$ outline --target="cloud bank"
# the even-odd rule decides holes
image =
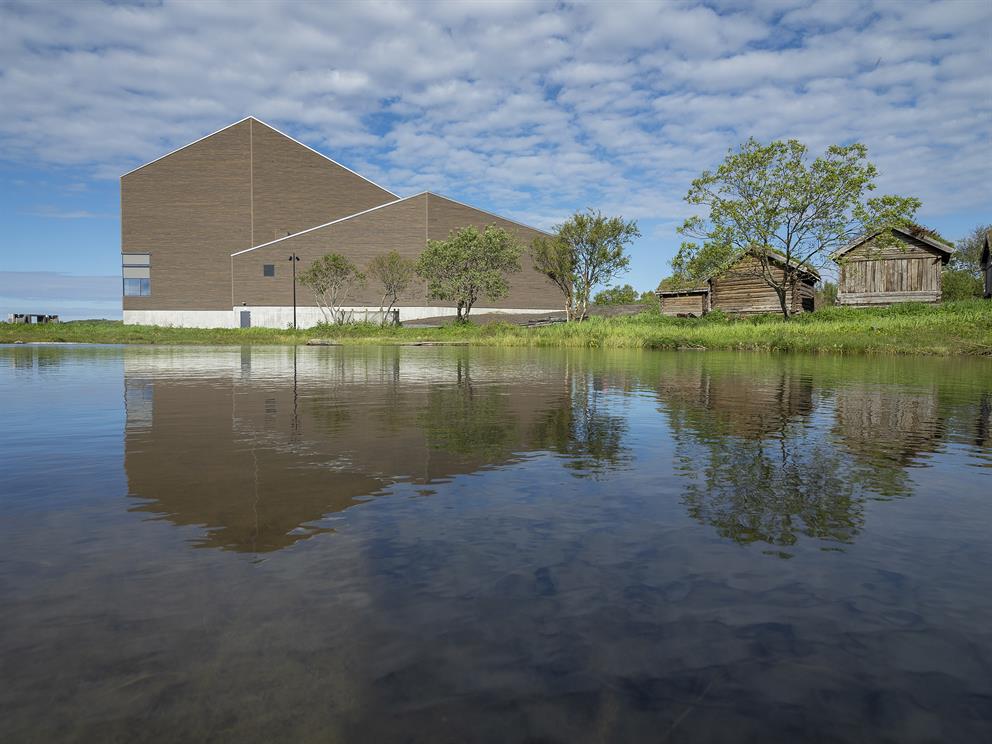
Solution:
[[[691,179],[746,137],[797,137],[818,151],[832,143],[865,142],[881,172],[881,191],[920,196],[928,217],[985,209],[992,201],[989,173],[992,132],[992,4],[982,1],[881,3],[768,0],[707,3],[541,3],[519,2],[206,3],[168,2],[144,5],[14,2],[0,6],[0,151],[5,160],[91,168],[98,177],[111,177],[252,113],[403,195],[425,189],[441,191],[545,228],[587,204],[651,222],[647,238],[674,242],[674,224],[687,214],[682,198]]]

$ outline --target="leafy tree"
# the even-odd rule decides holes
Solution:
[[[590,209],[585,212],[577,212],[570,219],[555,227],[555,237],[538,239],[533,246],[535,269],[549,277],[564,294],[567,321],[585,318],[593,287],[610,283],[629,267],[629,258],[625,252],[626,246],[640,235],[635,221],[626,221],[619,217],[604,217],[600,211]]]
[[[385,254],[374,257],[367,267],[367,274],[381,283],[382,291],[379,308],[383,324],[385,324],[387,314],[392,311],[399,298],[408,289],[416,274],[416,262],[402,257],[396,250]]]
[[[945,268],[942,273],[941,281],[942,289],[942,300],[947,301],[970,299],[983,296],[983,280],[971,272],[968,268]]]
[[[351,261],[336,253],[329,253],[317,259],[305,270],[300,274],[298,279],[301,285],[310,288],[314,295],[315,300],[326,321],[333,323],[344,323],[346,318],[345,312],[341,309],[353,288],[364,285],[365,277]]]
[[[632,304],[638,302],[638,293],[629,283],[621,286],[616,286],[610,287],[596,294],[593,300],[593,304],[598,305],[613,305]]]
[[[969,272],[978,279],[981,275],[980,259],[985,237],[987,231],[992,230],[992,225],[978,225],[966,236],[955,244],[955,252],[952,256],[948,268],[952,270],[963,270]],[[946,280],[946,273],[944,279]]]
[[[457,320],[464,323],[479,297],[484,295],[491,300],[498,300],[508,294],[509,286],[506,274],[520,270],[519,259],[523,249],[510,234],[495,225],[490,225],[482,232],[473,226],[453,231],[445,241],[429,241],[426,249],[417,261],[416,273],[427,281],[430,298],[457,303]]]
[[[752,138],[728,155],[716,171],[706,171],[693,182],[685,200],[708,209],[707,217],[692,216],[678,229],[686,238],[671,265],[682,282],[694,284],[748,251],[756,257],[752,268],[741,268],[764,281],[777,295],[783,315],[788,320],[791,310],[790,296],[800,280],[802,268],[818,269],[825,265],[831,253],[861,234],[879,234],[875,242],[879,248],[898,243],[887,228],[909,224],[920,205],[918,198],[893,196],[867,197],[875,187],[876,169],[867,159],[867,148],[861,144],[828,147],[826,154],[809,163],[808,148],[797,140],[774,141],[766,146]]]
[[[575,256],[568,245],[555,238],[542,238],[535,239],[532,245],[532,253],[535,270],[549,278],[559,289],[564,297],[564,307],[567,321],[571,321],[574,317],[575,307],[575,271],[576,263]]]
[[[656,313],[660,312],[660,302],[657,294],[653,291],[643,291],[638,298],[638,302],[644,306],[647,312]]]
[[[818,305],[832,306],[837,304],[838,288],[836,284],[826,280],[817,291]]]

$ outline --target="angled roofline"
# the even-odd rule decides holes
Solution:
[[[422,196],[434,196],[482,213],[517,225],[550,236],[550,233],[488,211],[458,201],[446,196],[425,190],[409,196],[396,199],[392,201],[318,225],[260,244],[230,254],[232,258],[291,238],[363,215],[392,205]]]
[[[938,251],[948,256],[955,252],[955,248],[925,235],[917,235],[909,231],[899,227],[891,227],[890,229],[912,239],[918,240],[928,245]],[[829,256],[832,261],[844,255],[865,242],[885,231],[883,230],[878,230],[873,232],[864,234],[856,238],[844,246],[831,253]]]
[[[769,260],[785,266],[794,268],[800,272],[808,274],[817,280],[822,279],[819,270],[794,259],[786,260],[785,256],[770,247],[766,249]],[[735,255],[724,264],[707,275],[702,281],[708,282],[726,272],[742,260],[747,255],[754,255],[760,252],[755,248],[748,248]]]
[[[144,168],[184,149],[200,142],[219,133],[246,121],[252,121],[262,124],[295,143],[316,154],[328,161],[355,175],[398,199],[398,195],[359,173],[289,135],[277,128],[253,116],[250,115],[173,150],[139,166],[121,175],[122,178]]]
[[[262,248],[320,229],[387,207],[428,194],[428,192],[424,191],[407,197],[401,198],[355,213],[318,225],[263,243],[230,254],[232,258],[236,256]]]
[[[514,224],[544,234],[552,238],[553,234],[541,229],[480,208],[469,204],[464,203],[447,196],[433,192],[427,191],[425,192],[429,196],[433,196],[444,199],[453,203]]]
[[[121,174],[120,179],[143,168],[191,146],[196,144],[217,134],[253,118],[247,115],[246,117],[218,129],[193,141],[179,147],[167,153],[136,167],[131,170]]]
[[[299,145],[322,157],[332,163],[346,170],[398,199],[400,198],[397,194],[348,167],[300,141],[268,123],[250,115],[248,118],[253,120],[269,128]]]

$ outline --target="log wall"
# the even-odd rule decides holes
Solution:
[[[711,301],[712,309],[719,309],[726,313],[744,315],[766,313],[781,313],[781,306],[776,292],[758,274],[757,259],[749,256],[744,258],[724,273],[711,279]],[[792,293],[790,307],[791,313],[798,313],[813,309],[808,301],[804,309],[803,298],[813,299],[813,280],[801,281]],[[775,280],[782,281],[784,274],[782,269],[773,269]]]
[[[841,261],[838,289],[838,305],[886,305],[894,303],[911,301],[926,302],[938,302],[941,297],[941,276],[943,260],[941,254],[921,241],[899,236],[904,242],[904,248],[894,247],[879,248],[869,241],[846,254]]]
[[[660,310],[662,314],[671,316],[691,314],[699,317],[708,311],[708,296],[705,292],[696,294],[676,295],[659,295],[660,305]]]

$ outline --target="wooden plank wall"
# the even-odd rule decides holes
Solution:
[[[660,309],[662,314],[671,316],[688,314],[692,314],[698,317],[703,315],[706,310],[706,295],[702,294],[693,294],[695,295],[660,296]]]
[[[868,242],[854,249],[844,256],[841,263],[838,290],[838,305],[880,305],[909,301],[936,302],[940,300],[942,263],[940,254],[921,241],[897,235],[903,242],[903,248],[896,246],[880,248]]]
[[[760,277],[752,273],[756,259],[747,257],[723,274],[713,278],[711,282],[712,292],[711,296],[713,309],[719,309],[729,314],[781,313],[781,308],[776,292]],[[802,297],[813,297],[813,284],[809,282],[801,282],[791,296],[791,312],[796,313],[803,312]],[[784,273],[781,269],[775,269],[776,280],[781,281]]]

